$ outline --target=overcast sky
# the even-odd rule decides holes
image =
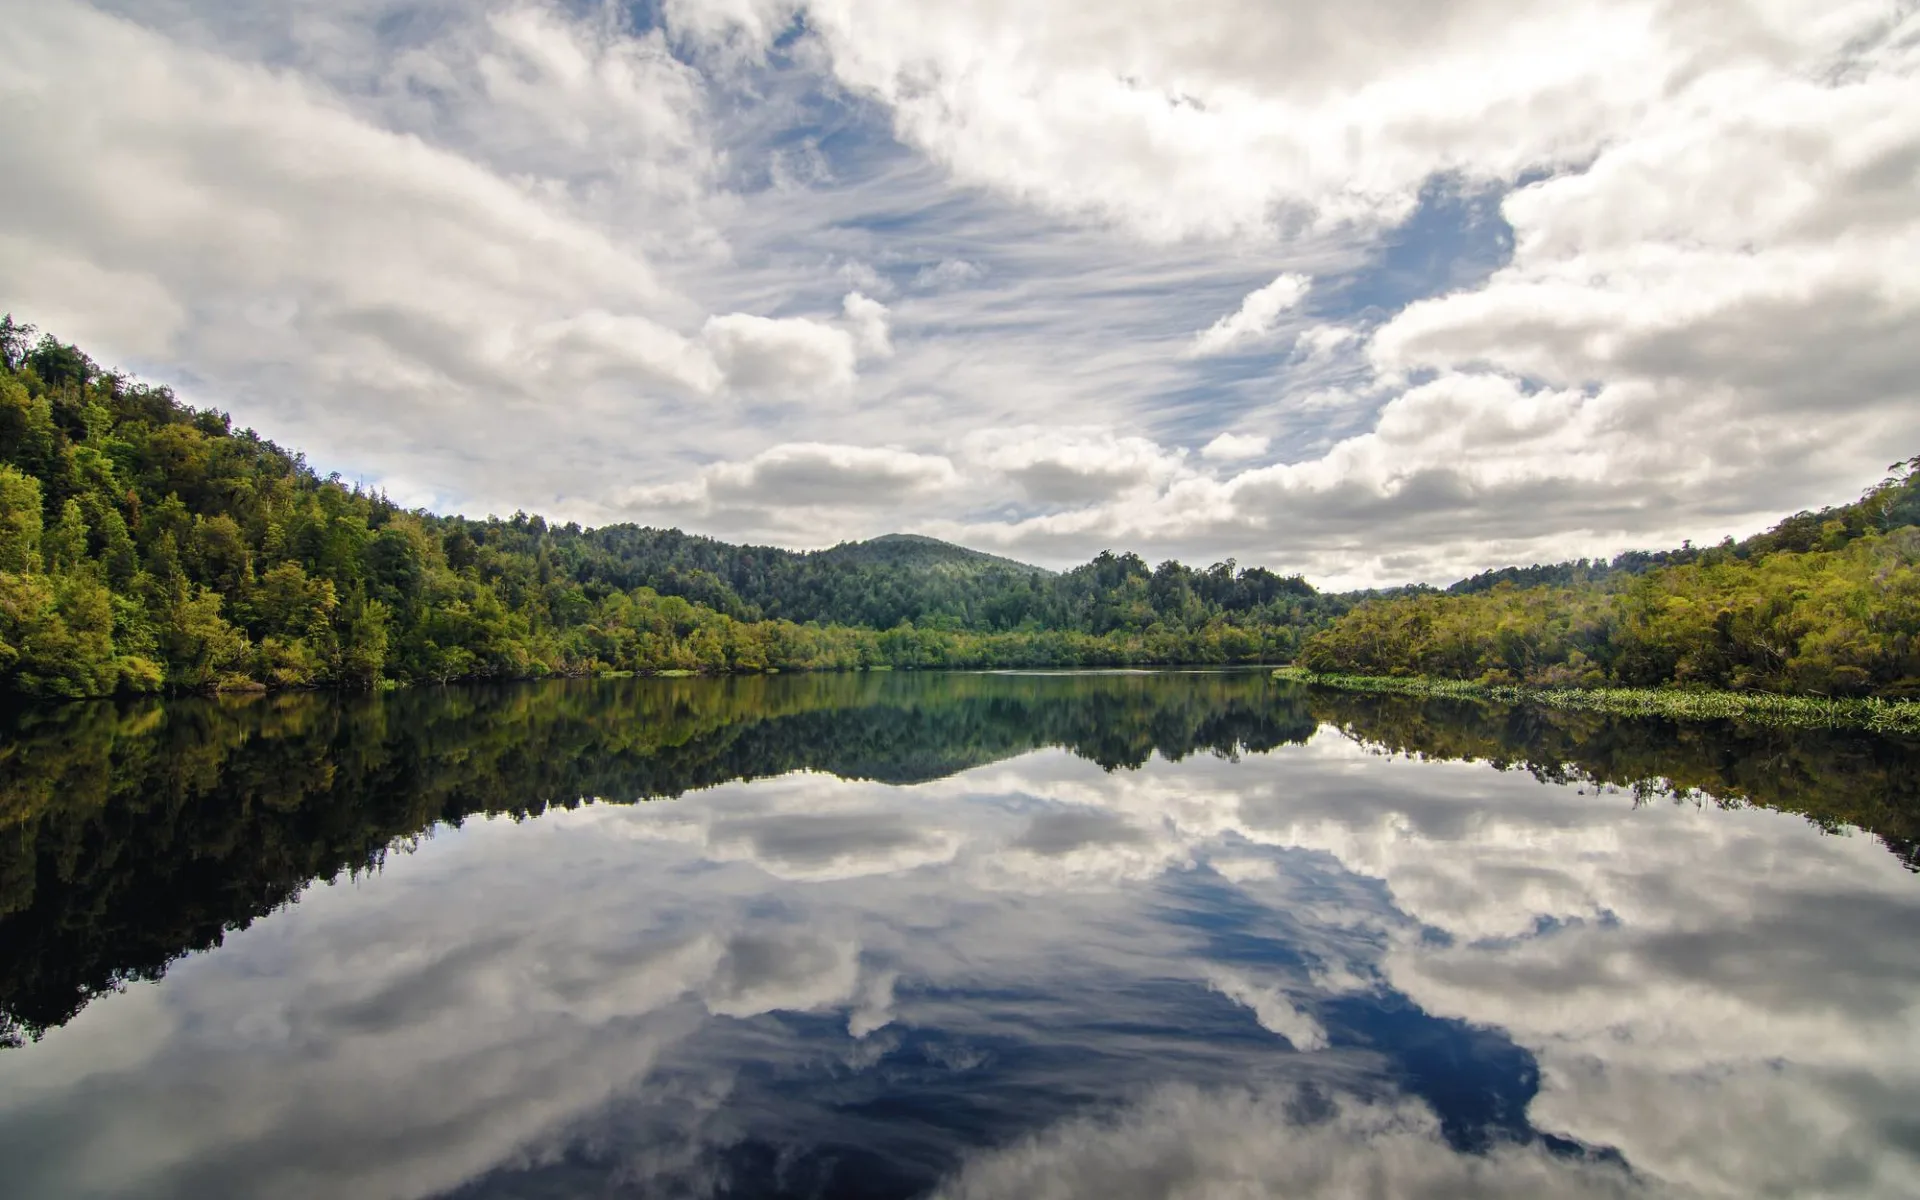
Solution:
[[[1443,581],[1492,565],[1744,534],[1795,508],[1846,501],[1920,446],[1920,15],[1911,0],[1178,0],[817,0],[648,0],[630,5],[439,0],[0,0],[0,307],[396,498],[439,510],[649,523],[804,548],[906,529],[1057,566],[1109,549],[1300,570],[1323,584]]]

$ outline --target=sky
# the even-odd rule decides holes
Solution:
[[[1482,568],[1749,534],[1792,510],[1849,501],[1920,445],[1920,9],[1912,0],[1019,0],[648,0],[630,5],[516,0],[0,0],[0,308],[305,454],[316,467],[436,511],[650,524],[801,549],[905,530],[1059,567],[1109,548],[1203,564],[1229,557],[1338,586],[1454,579]]]

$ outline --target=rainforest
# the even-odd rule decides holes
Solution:
[[[1112,551],[1057,573],[926,538],[898,535],[811,552],[729,544],[676,531],[617,524],[589,529],[524,514],[479,520],[409,509],[310,467],[300,454],[96,362],[80,349],[6,317],[0,324],[0,692],[44,698],[333,686],[360,689],[455,680],[664,673],[1296,662],[1315,672],[1567,687],[1638,686],[1905,698],[1920,691],[1920,457],[1897,465],[1857,503],[1792,516],[1746,541],[1485,572],[1443,591],[1423,585],[1363,593],[1322,593],[1301,576],[1227,561],[1200,568]]]
[[[156,388],[101,369],[80,350],[6,318],[0,336],[0,681],[9,693],[43,697],[324,686],[359,688],[437,681],[638,673],[1266,661],[1290,658],[1301,638],[1349,602],[1320,594],[1302,579],[1226,562],[1201,571],[1170,562],[1151,572],[1138,557],[1109,555],[1059,574],[918,537],[885,538],[806,555],[624,525],[588,530],[527,515],[477,521],[413,511],[311,470],[302,457]]]

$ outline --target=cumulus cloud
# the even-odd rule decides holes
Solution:
[[[231,306],[265,300],[250,323],[271,341],[298,334],[371,375],[376,368],[500,380],[512,352],[498,338],[560,295],[595,299],[644,319],[668,300],[649,264],[592,226],[457,156],[362,123],[298,80],[196,53],[76,5],[36,5],[9,23],[6,111],[14,115],[4,140],[11,186],[4,233],[9,275],[47,284],[40,296],[9,289],[9,303],[31,303],[72,336],[114,338],[94,327],[82,297],[65,301],[56,275],[65,261],[112,261],[133,295],[150,294],[158,304],[140,351],[162,352],[186,331],[161,297],[187,296]],[[513,250],[540,246],[547,270],[529,278]],[[128,177],[137,177],[141,203],[128,195]]]
[[[1671,11],[1589,4],[1504,5],[1468,0],[1412,8],[1386,0],[1335,8],[1301,3],[1278,13],[1254,0],[1225,0],[1183,17],[1176,33],[1149,0],[1102,6],[1051,0],[1023,7],[1017,20],[997,9],[960,9],[931,14],[869,0],[832,5],[750,0],[703,10],[688,32],[769,46],[785,15],[802,8],[838,79],[889,106],[897,134],[969,181],[1053,210],[1119,222],[1139,236],[1162,239],[1268,235],[1295,209],[1327,221],[1391,222],[1405,215],[1429,175],[1447,167],[1498,180],[1537,166],[1577,163],[1698,68],[1700,57],[1765,64],[1794,33],[1808,48],[1835,48],[1882,17],[1880,6],[1861,3],[1834,15],[1829,6],[1718,4],[1715,20],[1692,20]]]
[[[892,283],[871,264],[854,258],[840,264],[833,273],[837,279],[863,293],[881,296],[890,295],[894,289]]]
[[[1164,449],[1150,440],[1085,429],[1048,429],[1039,426],[983,431],[968,438],[964,449],[969,460],[1011,479],[1031,500],[1048,505],[1076,505],[1110,498],[1116,494],[1152,488],[1181,472],[1180,451]]]
[[[1431,1114],[1414,1104],[1375,1104],[1344,1097],[1335,1112],[1319,1122],[1303,1123],[1296,1116],[1302,1097],[1287,1089],[1204,1091],[1190,1087],[1167,1087],[1109,1119],[1070,1119],[1012,1147],[977,1155],[934,1194],[944,1200],[1021,1196],[1050,1200],[1090,1196],[1132,1198],[1236,1196],[1343,1197],[1355,1195],[1521,1197],[1627,1197],[1646,1193],[1622,1166],[1555,1157],[1539,1146],[1498,1145],[1485,1155],[1460,1154],[1446,1145]]]
[[[712,239],[704,219],[720,201],[700,79],[666,52],[660,35],[622,36],[536,8],[502,10],[474,21],[447,15],[442,37],[398,55],[354,105],[309,74],[269,70],[159,36],[138,25],[58,0],[12,18],[3,48],[0,154],[12,183],[0,222],[0,302],[113,361],[191,363],[206,402],[245,392],[241,417],[327,461],[347,460],[365,474],[434,479],[439,494],[458,486],[443,468],[511,454],[517,470],[536,480],[565,458],[592,464],[606,452],[605,412],[654,416],[722,390],[777,398],[843,391],[855,377],[856,335],[822,321],[731,313],[710,317],[661,275],[659,263]],[[885,352],[884,312],[854,304],[860,344]],[[660,210],[646,233],[625,227],[623,204]],[[430,99],[434,139],[404,129]]]
[[[741,313],[710,317],[702,328],[702,339],[709,346],[729,385],[742,391],[789,397],[847,388],[855,378],[857,354],[854,337],[846,331],[808,318],[770,318]]]
[[[843,301],[843,311],[853,330],[857,346],[862,354],[877,357],[886,357],[893,353],[889,324],[889,311],[885,305],[855,290],[847,294]]]
[[[1261,456],[1267,452],[1271,439],[1265,435],[1243,434],[1223,432],[1207,443],[1200,451],[1202,457],[1209,460],[1224,461],[1242,460]]]
[[[744,461],[712,464],[690,482],[630,488],[622,494],[622,502],[635,507],[674,506],[772,506],[887,507],[919,494],[936,492],[952,484],[957,474],[950,460],[936,455],[924,455],[896,449],[813,443],[793,443],[774,446]]]
[[[1296,355],[1308,361],[1326,360],[1362,341],[1361,331],[1345,326],[1323,324],[1309,327],[1298,335],[1295,346]]]
[[[1289,465],[1220,486],[1166,477],[1157,496],[1086,497],[1078,511],[944,526],[949,532],[1056,561],[1108,539],[1131,538],[1191,555],[1215,549],[1308,569],[1335,582],[1391,582],[1404,570],[1438,582],[1506,558],[1554,557],[1750,531],[1788,508],[1846,499],[1883,465],[1884,446],[1920,441],[1909,329],[1920,309],[1896,266],[1915,237],[1915,16],[1873,4],[1714,4],[1712,19],[1623,6],[1430,6],[1383,38],[1361,11],[1303,5],[1258,19],[1211,5],[1177,39],[1133,37],[1153,22],[1125,6],[1100,13],[1062,0],[1014,18],[968,11],[922,21],[855,4],[809,14],[817,41],[839,78],[888,104],[899,132],[965,181],[1145,239],[1263,237],[1298,207],[1312,226],[1398,222],[1436,172],[1501,186],[1532,175],[1500,207],[1515,236],[1511,264],[1370,324],[1308,327],[1280,379],[1347,367],[1364,344],[1363,376],[1316,386],[1272,407],[1291,416]],[[1270,337],[1293,289],[1276,282],[1187,344],[1202,360]],[[1355,529],[1401,512],[1417,519],[1356,540]]]
[[[1712,0],[1703,8],[1589,3],[1289,4],[1215,0],[1172,21],[1148,0],[990,8],[676,0],[646,29],[609,10],[369,0],[349,12],[303,0],[279,7],[51,1],[15,13],[0,53],[0,305],[307,451],[317,464],[468,512],[525,508],[591,521],[623,516],[630,482],[703,498],[705,464],[778,444],[894,448],[951,462],[953,486],[903,495],[883,526],[945,533],[1060,566],[1109,545],[1305,570],[1324,584],[1443,581],[1485,566],[1749,532],[1787,510],[1847,499],[1920,435],[1915,285],[1897,269],[1920,247],[1917,15],[1870,0]],[[749,510],[680,507],[706,531],[818,545],[883,529],[873,506]],[[1453,193],[1498,197],[1499,253],[1461,250],[1481,230],[1435,226]],[[1279,274],[1196,335],[1194,296],[1219,296],[1254,261]],[[1201,429],[1261,430],[1268,454],[1236,459],[1222,440],[1187,466],[1176,449]],[[822,84],[861,136],[819,137]],[[1032,453],[970,444],[970,433],[1023,427]]]
[[[1204,357],[1232,352],[1263,341],[1272,334],[1280,315],[1298,306],[1310,289],[1311,281],[1307,277],[1294,274],[1282,274],[1271,283],[1248,294],[1238,310],[1221,318],[1196,336],[1187,351],[1190,357]]]

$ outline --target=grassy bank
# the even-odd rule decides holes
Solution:
[[[1812,728],[1857,728],[1885,734],[1920,734],[1920,701],[1896,701],[1699,690],[1612,688],[1537,688],[1418,677],[1391,677],[1315,673],[1299,667],[1282,667],[1273,672],[1273,678],[1346,690],[1441,698],[1483,699],[1626,716],[1655,716],[1681,720],[1733,719],[1769,725]]]

